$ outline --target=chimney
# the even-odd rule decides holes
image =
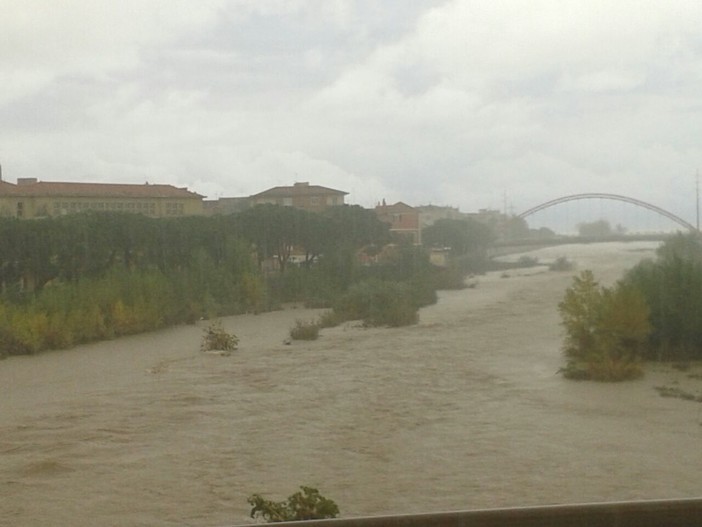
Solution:
[[[296,187],[307,187],[309,186],[309,182],[295,182],[294,185]]]

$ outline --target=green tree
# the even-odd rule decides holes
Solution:
[[[702,239],[699,234],[694,233],[687,235],[679,234],[665,242],[658,250],[656,259],[643,261],[627,272],[624,281],[641,292],[650,306],[652,330],[649,345],[649,357],[670,360],[682,358],[691,359],[702,359]]]
[[[314,214],[294,207],[289,207],[270,204],[256,206],[241,213],[237,217],[240,227],[240,233],[254,245],[260,265],[269,258],[274,258],[277,262],[280,273],[284,274],[290,260],[291,255],[295,247],[305,250],[304,243],[310,244],[317,241],[310,233],[314,231],[316,224]],[[318,248],[310,246],[310,253],[316,254]]]
[[[460,256],[470,253],[484,253],[494,238],[494,234],[488,226],[467,217],[466,219],[440,219],[423,230],[422,237],[425,246],[443,248],[450,248],[452,256]]]
[[[572,286],[567,289],[563,300],[558,306],[562,324],[566,332],[563,349],[568,360],[565,370],[566,375],[571,377],[610,381],[622,380],[639,376],[641,371],[638,363],[651,330],[649,319],[650,312],[645,299],[639,290],[627,284],[619,283],[612,288],[601,287],[595,279],[591,271],[587,270],[574,278]]]
[[[591,270],[586,270],[573,278],[573,285],[566,290],[564,298],[558,306],[562,324],[566,332],[564,344],[564,351],[567,357],[578,360],[585,360],[597,350],[596,334],[599,321],[601,317],[601,290]]]
[[[578,231],[580,236],[587,237],[593,237],[598,238],[610,236],[612,234],[612,230],[610,224],[607,220],[600,219],[592,222],[585,222],[578,224]]]
[[[525,219],[517,216],[513,216],[506,218],[501,229],[504,238],[508,240],[521,239],[527,238],[530,236],[530,232],[528,224]]]
[[[379,220],[375,212],[356,205],[343,205],[345,206],[330,207],[324,211],[323,216],[329,223],[332,228],[326,249],[331,251],[341,246],[350,246],[356,249],[369,245],[382,246],[390,242],[389,225]]]
[[[268,522],[303,521],[307,520],[336,518],[340,512],[336,503],[332,500],[322,496],[316,488],[301,486],[299,491],[288,497],[286,501],[276,502],[265,499],[258,494],[251,495],[247,501],[252,507],[250,514],[252,518],[260,517]]]

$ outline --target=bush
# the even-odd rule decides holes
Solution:
[[[203,330],[203,335],[201,343],[201,351],[221,351],[230,352],[237,349],[239,341],[238,337],[234,334],[226,332],[222,327],[219,321],[211,322],[208,327]]]
[[[591,361],[588,365],[588,372],[592,380],[607,382],[614,382],[637,379],[644,375],[641,366],[640,361],[635,358],[613,358],[605,355],[601,360]]]
[[[314,322],[305,322],[297,319],[295,326],[290,329],[290,337],[295,340],[316,340],[319,335],[320,326]]]
[[[337,302],[334,307],[335,312],[341,320],[363,320],[364,324],[370,326],[387,326],[396,327],[413,324],[418,321],[418,309],[417,296],[408,284],[375,280],[366,280],[351,287]]]
[[[252,507],[250,514],[251,518],[259,517],[268,522],[303,521],[308,520],[337,518],[340,510],[334,501],[321,495],[317,489],[301,485],[301,490],[290,496],[285,501],[277,502],[267,500],[258,494],[251,495],[247,501]]]
[[[563,256],[559,257],[553,262],[549,266],[549,271],[569,271],[573,270],[575,266],[574,263]]]
[[[342,320],[338,313],[332,310],[328,310],[319,317],[317,325],[321,328],[326,328],[338,326],[342,321]]]
[[[524,255],[518,259],[516,263],[517,267],[533,267],[539,264],[538,258],[532,256]]]
[[[573,286],[567,289],[564,300],[558,305],[562,324],[566,331],[564,350],[569,362],[562,371],[567,378],[615,381],[636,378],[642,374],[639,362],[650,331],[649,310],[645,300],[638,290],[620,283],[610,289],[598,286],[591,271],[584,271],[578,276],[574,277]]]
[[[592,360],[585,362],[579,362],[572,360],[568,361],[567,365],[559,371],[565,376],[563,377],[573,380],[591,380],[605,382],[616,382],[640,378],[643,374],[643,370],[639,361],[635,359],[613,359],[610,357],[604,357],[599,360]]]
[[[651,310],[651,322],[653,330],[650,337],[649,358],[662,360],[697,359],[702,358],[702,239],[697,235],[678,235],[659,247],[656,261],[646,260],[641,262],[627,273],[624,281],[642,292]]]
[[[448,267],[435,270],[433,277],[434,287],[438,290],[459,290],[468,287],[465,282],[466,277],[468,273],[456,266],[450,266]]]

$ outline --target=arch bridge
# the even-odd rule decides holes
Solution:
[[[531,208],[516,216],[523,219],[533,214],[540,211],[566,202],[573,201],[593,199],[606,199],[628,203],[654,212],[662,216],[667,218],[691,231],[698,231],[697,227],[686,221],[675,214],[652,204],[623,195],[604,193],[584,193],[560,197],[543,203],[537,206]]]

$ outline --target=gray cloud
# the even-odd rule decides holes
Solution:
[[[252,194],[269,186],[306,180],[351,191],[350,200],[369,206],[381,199],[453,205],[467,210],[511,204],[516,211],[559,195],[593,191],[623,193],[694,215],[690,194],[700,162],[702,41],[696,28],[702,9],[697,2],[676,1],[660,4],[625,1],[519,1],[495,3],[475,1],[252,1],[168,2],[157,0],[122,3],[65,1],[60,9],[41,2],[7,0],[0,29],[8,40],[0,53],[4,83],[0,91],[0,158],[6,177],[137,182],[148,180],[185,185],[210,196]]]

